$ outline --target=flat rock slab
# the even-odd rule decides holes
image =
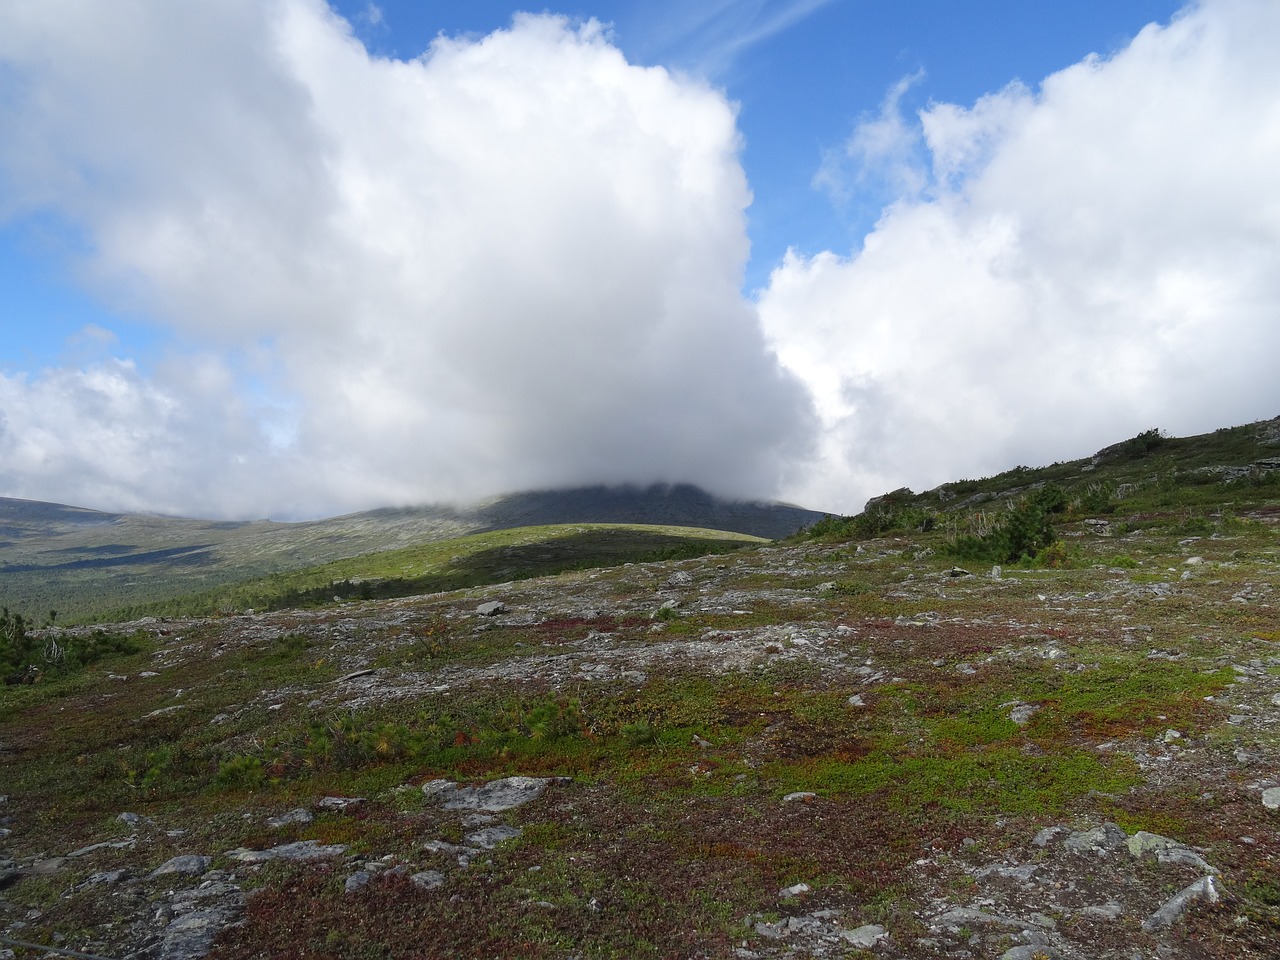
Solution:
[[[460,787],[453,782],[442,780],[431,781],[423,785],[422,790],[427,799],[437,802],[446,810],[464,810],[498,812],[514,808],[540,797],[549,784],[563,778],[539,778],[516,776],[493,781],[480,787]]]
[[[1000,960],[1060,960],[1062,954],[1058,951],[1043,945],[1022,945],[1010,949],[1001,955]]]
[[[936,917],[931,923],[934,928],[957,927],[970,927],[976,925],[990,925],[1003,926],[1021,930],[1038,929],[1036,924],[1019,919],[990,913],[978,909],[963,907],[956,907]]]
[[[870,949],[876,946],[880,941],[888,936],[886,929],[879,925],[865,925],[852,930],[846,930],[841,933],[842,939],[855,947],[862,949]]]
[[[172,858],[150,873],[152,878],[170,874],[191,875],[197,876],[202,875],[208,870],[212,860],[210,856],[192,855],[180,855]]]
[[[315,817],[309,810],[302,808],[296,808],[285,813],[267,820],[266,825],[271,828],[278,829],[294,825],[303,825],[311,823]]]
[[[347,850],[346,845],[322,845],[313,840],[286,844],[265,850],[251,850],[244,848],[239,848],[228,853],[230,858],[246,863],[255,864],[277,860],[298,861],[305,861],[341,855]]]
[[[89,887],[101,885],[114,885],[130,878],[133,874],[127,869],[119,869],[117,870],[105,871],[92,874],[75,887],[77,891]]]
[[[160,960],[195,960],[208,953],[217,934],[235,918],[232,912],[220,909],[193,911],[175,919],[165,928],[159,954]]]
[[[132,837],[126,840],[113,842],[109,841],[94,844],[80,848],[65,855],[65,858],[78,858],[105,849],[132,849],[136,842]]]
[[[465,835],[465,839],[467,843],[482,849],[492,849],[503,842],[517,838],[523,833],[521,829],[504,825],[498,825]]]

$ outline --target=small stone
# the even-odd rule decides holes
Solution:
[[[1010,720],[1019,726],[1025,726],[1034,715],[1040,711],[1040,707],[1036,705],[1019,702],[1015,702],[1009,716]]]
[[[801,882],[779,890],[778,896],[783,899],[797,896],[801,894],[809,892],[811,888],[808,884]]]
[[[366,802],[364,797],[342,797],[328,796],[319,800],[316,804],[317,809],[328,810],[343,811],[351,807],[357,806]]]
[[[1274,787],[1263,791],[1261,799],[1265,808],[1275,810],[1280,808],[1280,787]]]
[[[360,891],[367,887],[373,878],[373,874],[366,870],[360,870],[350,875],[346,880],[344,886],[344,892],[348,894]]]
[[[427,890],[435,889],[441,887],[445,882],[445,875],[439,871],[429,870],[413,874],[410,879],[413,884],[420,889]]]
[[[783,802],[801,801],[807,803],[816,798],[816,793],[805,791],[798,791],[787,794],[782,798]]]
[[[475,610],[477,615],[487,617],[494,617],[508,612],[508,608],[506,604],[501,601],[488,601],[478,605]]]
[[[148,818],[132,812],[123,812],[117,815],[117,820],[124,823],[133,829],[136,830],[145,825],[149,822]]]
[[[1103,904],[1086,906],[1079,911],[1080,915],[1107,920],[1116,920],[1122,918],[1124,911],[1122,904],[1112,901]]]
[[[851,707],[860,708],[865,706],[865,702],[862,696],[858,694],[854,694],[847,699],[847,704]]]

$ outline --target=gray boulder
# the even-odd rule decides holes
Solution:
[[[1105,854],[1126,846],[1129,838],[1127,833],[1116,824],[1108,822],[1099,827],[1084,831],[1073,832],[1064,841],[1064,846],[1070,850],[1083,853]]]
[[[1210,876],[1206,876],[1182,890],[1149,916],[1140,926],[1143,931],[1149,933],[1167,929],[1183,915],[1194,901],[1203,900],[1209,903],[1217,903],[1219,896],[1215,879]]]

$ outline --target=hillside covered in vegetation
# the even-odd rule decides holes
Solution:
[[[1105,960],[1275,957],[1280,950],[1280,423],[1274,421],[1181,440],[1149,432],[1083,461],[878,498],[858,517],[827,519],[788,541],[695,556],[574,570],[433,592],[210,617],[152,618],[107,627],[39,628],[6,616],[7,645],[47,659],[10,672],[0,697],[0,748],[5,774],[0,851],[0,936],[110,957],[832,957]]]

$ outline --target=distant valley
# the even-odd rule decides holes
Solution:
[[[172,596],[211,590],[225,585],[373,553],[402,549],[474,534],[528,526],[592,523],[650,524],[720,530],[768,539],[782,539],[825,515],[788,504],[725,500],[691,485],[654,485],[646,487],[588,487],[559,491],[534,491],[499,497],[468,506],[428,506],[381,509],[322,520],[292,523],[266,521],[232,522],[102,512],[58,504],[0,498],[0,603],[39,619],[56,610],[61,621],[123,609]]]

